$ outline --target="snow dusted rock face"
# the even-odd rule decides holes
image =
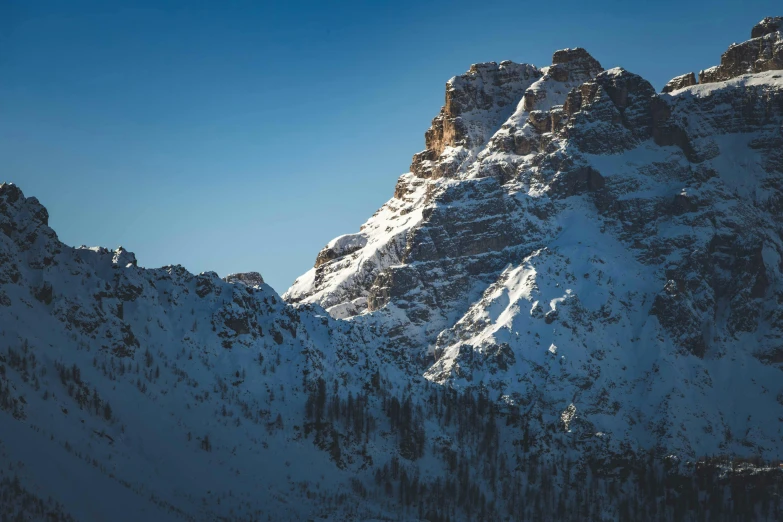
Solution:
[[[316,259],[315,268],[327,262],[350,254],[359,250],[367,245],[367,237],[360,234],[347,234],[334,239],[321,251]]]
[[[573,88],[594,77],[603,70],[599,62],[592,57],[585,49],[575,48],[556,51],[553,56],[552,65],[543,69],[544,75],[529,88],[525,91],[522,101],[522,109],[528,112],[538,109],[545,110],[556,105],[562,105],[568,92]]]
[[[778,424],[761,419],[781,417],[783,353],[778,343],[783,325],[777,304],[783,296],[783,242],[776,224],[780,220],[783,165],[783,64],[779,63],[781,36],[777,19],[767,19],[757,26],[750,41],[730,47],[714,71],[674,78],[661,95],[642,77],[618,67],[605,71],[584,49],[557,51],[551,67],[538,70],[526,87],[507,91],[518,96],[503,122],[495,104],[470,104],[472,121],[494,122],[496,130],[484,140],[468,138],[468,131],[442,134],[444,118],[459,118],[446,105],[427,134],[427,151],[416,156],[412,172],[401,177],[393,198],[361,228],[368,244],[341,257],[324,258],[283,296],[291,301],[322,304],[332,315],[386,331],[391,344],[418,355],[427,379],[457,387],[486,387],[503,400],[524,407],[549,423],[568,418],[569,430],[585,438],[599,432],[626,442],[689,454],[755,451],[780,456]],[[438,169],[454,157],[459,157],[459,168]],[[488,106],[489,115],[482,119],[475,111]]]
[[[432,310],[439,312],[437,302],[452,300],[447,296],[467,292],[474,283],[464,271],[484,271],[485,264],[496,270],[502,268],[505,258],[477,260],[479,265],[471,268],[447,263],[420,265],[422,273],[409,267],[415,260],[430,261],[461,254],[480,254],[488,249],[501,250],[515,241],[519,225],[512,222],[514,213],[506,206],[519,203],[503,197],[498,181],[508,174],[505,164],[490,162],[485,167],[499,173],[495,177],[476,184],[453,183],[443,177],[487,177],[486,173],[469,171],[482,165],[473,158],[484,147],[482,154],[499,149],[516,147],[537,148],[542,134],[550,135],[552,117],[543,112],[551,106],[563,103],[570,89],[593,77],[603,69],[583,48],[555,52],[552,67],[539,70],[532,66],[507,62],[473,65],[467,74],[450,79],[446,87],[446,103],[425,135],[427,150],[414,156],[412,172],[401,177],[397,184],[394,197],[361,227],[361,234],[338,237],[319,254],[314,268],[296,281],[283,297],[290,302],[317,302],[337,318],[346,318],[384,307],[392,294],[404,293],[402,284],[414,287],[423,279],[440,286],[436,296],[431,288],[417,299],[401,303],[406,315],[415,316],[421,323],[433,320]],[[433,239],[427,235],[434,232],[445,242],[442,253],[432,251]],[[444,212],[440,200],[457,203],[465,211]],[[448,236],[440,234],[444,218],[450,221]],[[525,98],[537,108],[532,114],[523,108]],[[434,324],[429,329],[434,336],[439,326]],[[349,248],[335,246],[346,240]],[[536,115],[544,121],[535,123]]]
[[[564,111],[567,118],[560,131],[562,137],[572,141],[580,151],[593,154],[613,154],[623,152],[634,147],[651,136],[653,119],[650,108],[655,91],[651,84],[639,76],[620,68],[615,68],[601,73],[594,79],[586,82],[569,93],[564,106]],[[550,155],[548,159],[560,160]]]
[[[767,17],[753,27],[751,34],[751,38],[757,38],[776,32],[783,30],[783,17]]]
[[[467,73],[450,79],[447,83],[445,104],[425,134],[426,150],[415,155],[410,170],[418,177],[435,178],[454,175],[465,161],[470,160],[475,152],[481,148],[513,111],[521,95],[543,73],[533,66],[504,61],[499,64],[492,62],[472,65]]]
[[[599,62],[581,48],[556,51],[553,56],[553,65],[541,69],[543,75],[526,90],[515,111],[492,138],[487,148],[479,154],[482,159],[492,153],[504,152],[522,156],[538,152],[547,145],[552,133],[560,124],[563,118],[562,107],[570,90],[592,79],[603,70]],[[501,177],[511,175],[505,163],[491,163],[501,170]]]
[[[681,75],[674,78],[667,83],[662,90],[663,93],[667,93],[687,87],[697,84],[696,78],[693,72],[685,74]]]
[[[370,290],[379,274],[391,266],[401,264],[406,254],[406,247],[410,231],[421,222],[429,185],[426,181],[409,173],[401,177],[396,191],[399,195],[390,200],[363,225],[360,233],[342,236],[330,242],[319,254],[314,268],[298,278],[282,298],[293,303],[316,303],[326,308],[333,317],[344,318],[355,316],[367,311]]]
[[[252,287],[258,287],[264,284],[264,281],[260,273],[256,272],[248,272],[244,273],[236,273],[227,275],[223,280],[229,283],[237,283]]]
[[[699,72],[699,83],[709,83],[727,80],[744,74],[783,69],[783,24],[780,17],[766,18],[754,27],[751,33],[751,40],[738,44],[733,44],[721,57],[720,65]]]

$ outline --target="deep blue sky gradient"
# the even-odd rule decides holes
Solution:
[[[443,102],[445,80],[477,62],[509,59],[545,67],[556,49],[583,46],[607,68],[620,65],[649,79],[658,90],[672,76],[714,65],[730,43],[748,39],[752,25],[765,16],[783,14],[778,1],[539,2],[383,1],[351,2],[156,2],[0,0],[0,179],[14,182],[49,208],[52,225],[65,243],[115,247],[120,244],[135,252],[144,267],[178,263],[195,272],[214,270],[222,276],[230,272],[256,270],[280,293],[311,266],[319,249],[335,235],[352,232],[392,195],[397,176],[407,171],[412,154],[423,148],[423,134]]]

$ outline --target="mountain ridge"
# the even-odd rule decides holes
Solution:
[[[754,26],[749,41],[731,46],[714,68],[676,77],[658,94],[648,81],[622,68],[605,69],[582,47],[557,51],[548,67],[506,62],[477,64],[448,82],[444,105],[425,135],[425,151],[416,154],[390,199],[358,231],[332,239],[282,298],[255,273],[193,275],[180,266],[143,269],[128,250],[64,246],[49,226],[46,208],[12,184],[0,184],[0,458],[0,498],[10,512],[26,517],[200,520],[331,519],[349,520],[646,519],[749,513],[774,521],[781,509],[776,464],[783,456],[783,343],[783,314],[783,241],[779,227],[783,189],[783,19],[775,16]],[[89,485],[89,493],[76,491],[70,480]],[[736,486],[755,493],[746,503]]]

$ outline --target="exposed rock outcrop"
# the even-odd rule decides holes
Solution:
[[[639,76],[620,68],[615,68],[604,72],[569,93],[564,109],[569,119],[563,130],[563,136],[575,141],[583,152],[594,154],[617,153],[632,148],[642,141],[651,137],[653,123],[651,105],[655,91],[651,84]]]
[[[316,259],[315,266],[316,268],[329,261],[345,256],[363,248],[367,243],[367,238],[360,234],[347,234],[334,239],[325,247],[319,253]]]
[[[757,38],[776,32],[783,30],[783,17],[767,17],[754,26],[751,32],[751,38]]]
[[[521,95],[531,83],[541,76],[541,72],[532,65],[504,61],[499,64],[492,62],[472,65],[467,73],[451,78],[446,85],[445,104],[425,134],[426,150],[415,155],[410,170],[420,177],[430,178],[454,175],[460,163],[470,156],[471,151],[484,145],[486,141],[509,116]]]
[[[238,283],[250,287],[255,287],[263,285],[264,281],[260,273],[256,272],[246,272],[242,273],[235,273],[227,275],[223,280],[229,283]]]
[[[562,104],[562,98],[563,89],[558,89],[558,84],[562,84],[566,92],[572,86],[576,86],[594,77],[603,70],[600,63],[596,60],[583,48],[558,50],[553,54],[552,65],[544,69],[544,76],[525,91],[522,102],[522,108],[527,112],[542,108],[543,103],[547,109],[555,105]]]
[[[752,39],[742,43],[732,45],[721,57],[720,65],[699,72],[699,83],[703,84],[724,81],[741,75],[783,69],[783,36],[780,17],[766,18],[752,29]]]
[[[663,88],[661,92],[667,93],[697,84],[696,78],[693,72],[692,72],[672,78]]]

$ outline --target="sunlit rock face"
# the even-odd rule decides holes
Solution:
[[[246,272],[244,273],[236,273],[230,274],[224,278],[224,281],[231,283],[240,283],[252,287],[260,286],[264,284],[264,280],[260,273],[256,272]]]
[[[699,72],[699,83],[709,83],[723,81],[745,74],[762,72],[772,70],[779,70],[783,68],[783,36],[781,32],[783,21],[782,17],[770,17],[763,20],[751,30],[751,40],[738,44],[734,44],[721,56],[720,65]]]
[[[694,85],[696,85],[697,81],[695,76],[693,72],[681,75],[675,77],[667,83],[664,87],[662,91],[663,93],[667,93],[687,87]]]

